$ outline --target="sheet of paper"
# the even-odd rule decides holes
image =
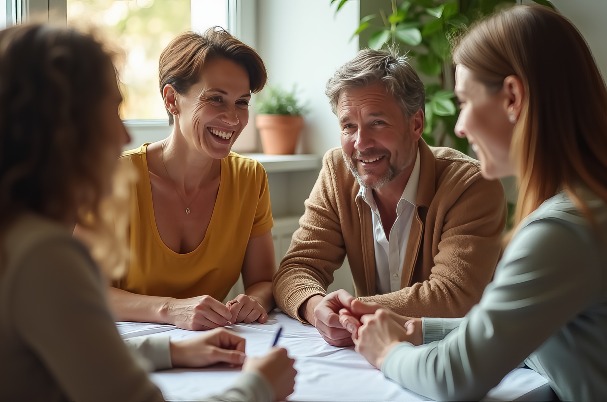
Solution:
[[[147,323],[129,322],[115,322],[119,332],[123,339],[126,339],[139,336],[148,335],[173,330],[176,328],[174,325],[164,324]]]

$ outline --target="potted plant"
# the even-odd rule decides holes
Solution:
[[[259,132],[263,150],[267,154],[294,154],[298,139],[304,124],[303,115],[307,112],[307,107],[297,98],[295,85],[291,90],[286,90],[276,86],[268,86],[256,100],[256,126]]]

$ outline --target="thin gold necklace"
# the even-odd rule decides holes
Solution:
[[[173,185],[175,191],[185,206],[185,212],[188,216],[191,212],[190,206],[197,197],[201,189],[202,188],[198,188],[198,189],[189,203],[182,197],[178,190],[174,180],[171,177],[166,166],[164,158],[165,142],[162,142],[161,149],[161,160],[167,177]]]

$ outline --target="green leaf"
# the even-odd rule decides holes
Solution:
[[[396,29],[395,34],[396,38],[408,45],[412,46],[416,46],[420,44],[422,40],[422,36],[420,32],[417,28],[407,28],[403,29]]]
[[[452,116],[456,114],[457,110],[453,101],[450,97],[438,96],[434,95],[436,96],[432,98],[430,102],[431,109],[436,115],[441,116]]]
[[[443,24],[441,20],[439,19],[435,19],[431,21],[430,21],[424,25],[421,32],[423,37],[427,37],[441,30],[442,30],[442,26]]]
[[[371,21],[372,20],[377,17],[377,14],[371,14],[362,18],[360,21],[361,24],[367,22]]]
[[[442,64],[440,60],[433,54],[423,54],[425,55],[420,55],[417,59],[420,71],[427,75],[432,76],[439,76],[442,70]]]
[[[442,33],[440,34],[435,34],[429,38],[429,48],[442,60],[448,59],[450,55],[450,44],[446,36]]]
[[[390,24],[392,24],[396,25],[405,20],[406,16],[406,14],[402,11],[398,11],[395,13],[393,13],[388,16],[388,20]]]
[[[345,5],[348,0],[341,0],[337,7],[336,12],[336,13]]]
[[[444,7],[442,15],[443,19],[448,19],[458,14],[459,10],[459,6],[457,1],[452,0],[444,4]]]
[[[455,16],[447,21],[447,24],[454,27],[458,30],[466,29],[468,25],[468,17],[467,19],[465,15],[462,14],[458,14],[460,15]]]
[[[255,105],[256,109],[259,114],[297,115],[304,115],[308,110],[307,105],[301,102],[297,96],[297,88],[295,85],[290,91],[277,86],[267,86],[262,93],[256,96],[255,101],[256,101]]]
[[[368,44],[370,48],[376,50],[380,49],[387,43],[391,36],[391,35],[390,31],[386,30],[382,30],[376,32],[372,34],[368,41]]]
[[[369,22],[362,22],[353,34],[352,37],[353,38],[358,35],[365,30],[370,26]]]
[[[441,18],[443,13],[444,8],[444,5],[439,6],[434,8],[430,8],[426,9],[426,11],[428,14],[437,18]]]
[[[437,99],[444,99],[451,100],[455,97],[453,91],[441,89],[437,89],[433,94],[432,98]]]

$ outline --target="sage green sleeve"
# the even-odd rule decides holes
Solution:
[[[595,245],[577,233],[575,228],[554,220],[539,220],[521,229],[512,241],[497,269],[495,279],[486,289],[480,302],[461,321],[459,325],[448,333],[447,326],[432,333],[446,335],[442,340],[416,347],[402,342],[388,353],[381,368],[386,377],[419,394],[436,400],[479,400],[507,374],[541,346],[579,313],[594,303],[602,285],[602,271],[597,268]],[[561,364],[551,372],[562,379],[567,379],[573,388],[578,381],[570,381],[580,375],[574,364]],[[580,351],[588,351],[588,356],[604,353],[604,349],[590,352],[591,344],[579,344]],[[565,384],[556,390],[560,397],[572,395]],[[596,326],[594,334],[603,333],[607,329]],[[586,377],[604,375],[597,373],[585,373]],[[435,327],[438,322],[427,322]]]

